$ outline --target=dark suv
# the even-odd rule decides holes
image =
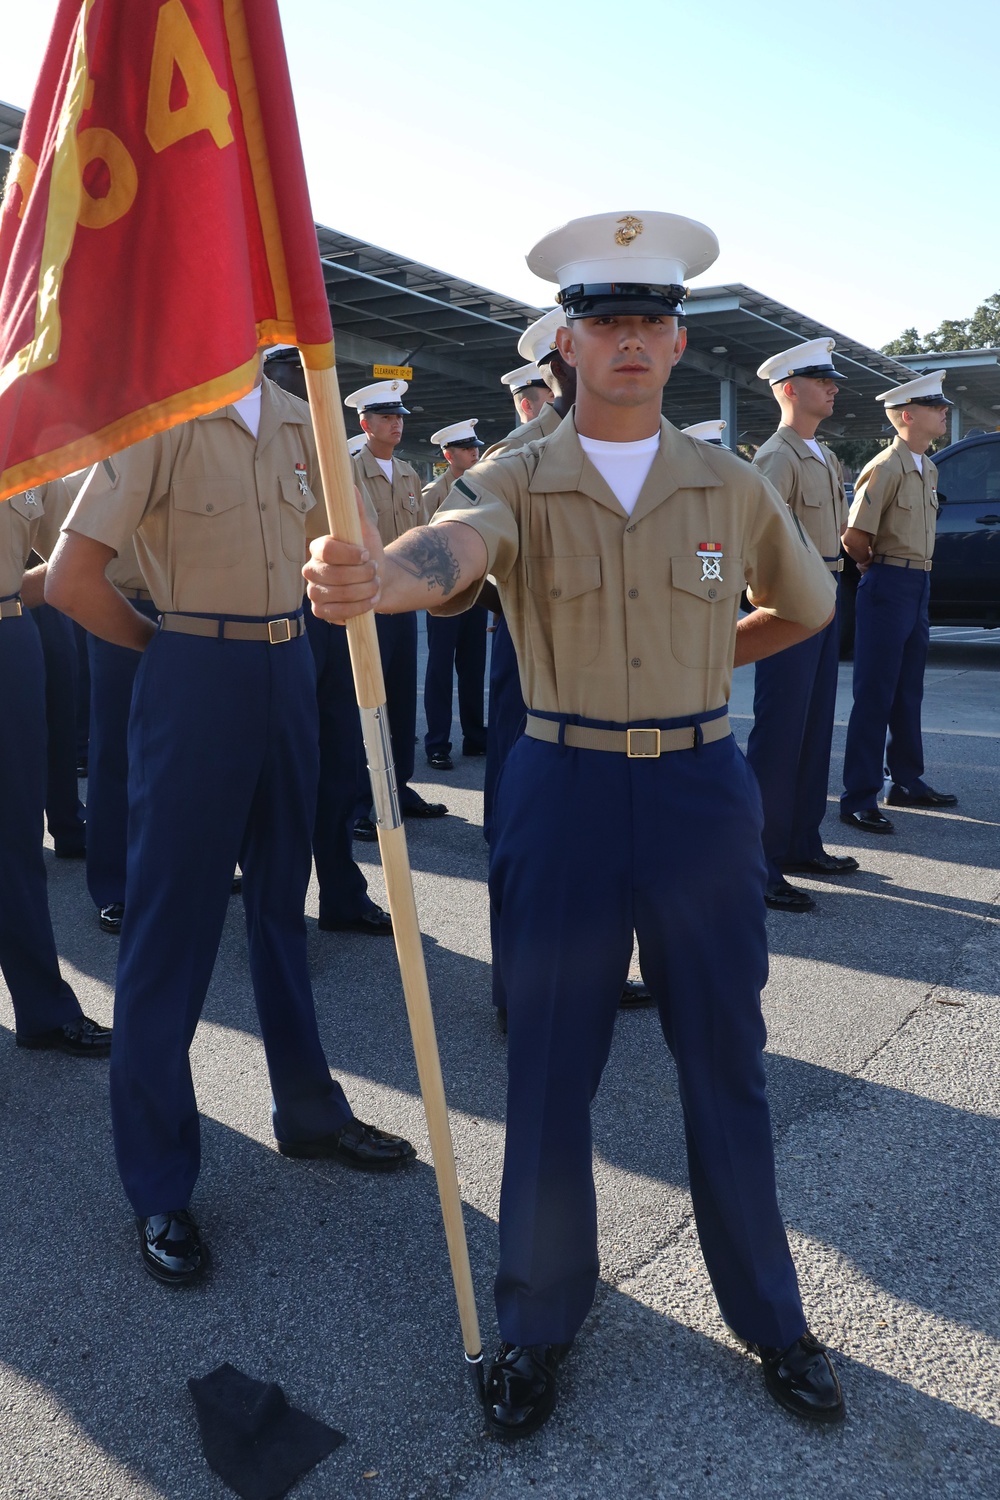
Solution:
[[[939,508],[929,604],[930,621],[932,625],[1000,628],[1000,430],[970,436],[931,455],[939,473],[938,486]],[[854,564],[847,558],[843,578],[841,655],[849,655],[853,645],[854,599],[858,577]]]

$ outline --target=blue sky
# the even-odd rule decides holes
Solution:
[[[739,280],[874,346],[913,323],[924,332],[945,317],[965,316],[1000,286],[995,107],[1000,8],[993,0],[958,0],[950,6],[918,0],[897,6],[842,0],[832,4],[706,0],[682,10],[665,0],[549,0],[536,6],[432,0],[391,7],[336,0],[280,0],[315,216],[320,221],[533,303],[552,302],[551,291],[525,269],[524,254],[545,231],[577,213],[661,209],[688,214],[711,225],[723,245],[720,260],[700,279],[705,285]],[[56,0],[34,0],[5,23],[0,60],[0,99],[27,105]]]

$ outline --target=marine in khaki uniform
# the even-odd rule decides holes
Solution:
[[[484,722],[484,696],[487,643],[487,610],[480,604],[462,615],[446,618],[427,616],[428,653],[424,685],[424,705],[427,730],[424,743],[428,764],[436,770],[453,770],[451,735],[454,679],[457,674],[460,723],[463,737],[462,754],[476,758],[486,754],[487,732]],[[439,445],[448,466],[442,475],[422,489],[424,519],[428,521],[442,503],[454,482],[477,462],[485,445],[475,432],[478,419],[474,418],[448,425],[431,435],[431,443]]]
[[[356,411],[369,441],[352,460],[356,484],[374,507],[383,546],[426,520],[419,476],[409,464],[393,456],[403,434],[403,419],[408,413],[402,401],[408,386],[406,381],[395,380],[375,382],[346,396],[344,404]],[[400,799],[403,816],[426,819],[443,817],[448,810],[443,804],[426,802],[410,784],[414,773],[417,695],[417,632],[416,613],[377,621],[388,716]],[[371,817],[371,793],[366,770],[361,769],[362,787],[355,810],[354,837],[370,842],[377,841],[377,832]]]
[[[363,609],[410,610],[431,589],[443,612],[469,607],[490,571],[497,581],[518,658],[529,718],[504,768],[489,868],[509,1015],[507,1127],[496,1300],[502,1343],[486,1384],[487,1422],[499,1434],[518,1437],[541,1425],[555,1406],[557,1366],[589,1312],[599,1272],[589,1110],[607,1057],[635,931],[678,1074],[688,1139],[691,1188],[702,1247],[725,1322],[762,1360],[767,1390],[790,1411],[829,1422],[843,1415],[842,1397],[829,1357],[808,1331],[777,1203],[764,1074],[760,994],[767,968],[759,799],[754,779],[730,732],[726,713],[733,666],[793,645],[830,622],[835,592],[826,566],[769,483],[743,461],[682,435],[660,418],[662,390],[686,343],[678,323],[685,275],[706,269],[718,252],[712,231],[674,214],[628,213],[580,219],[547,236],[528,257],[531,270],[558,283],[569,326],[558,333],[559,354],[578,371],[577,403],[553,436],[481,466],[458,481],[431,524],[383,550],[369,527],[364,551],[324,538],[306,569],[315,608],[340,619]],[[739,597],[747,586],[756,609],[738,624]]]
[[[399,1165],[414,1155],[411,1145],[357,1121],[323,1054],[308,973],[304,911],[318,775],[318,736],[314,665],[303,626],[301,568],[308,536],[322,529],[318,467],[307,406],[266,380],[240,401],[148,439],[94,467],[68,518],[48,576],[49,597],[94,634],[140,654],[127,744],[129,819],[125,910],[116,985],[116,1044],[111,1069],[112,1122],[119,1172],[136,1217],[143,1265],[160,1282],[191,1283],[206,1269],[206,1250],[189,1205],[200,1167],[199,1121],[188,1054],[217,955],[236,863],[242,866],[251,976],[273,1096],[273,1126],[282,1155],[330,1157],[373,1170]],[[133,536],[140,567],[160,617],[159,626],[136,610],[105,576],[113,555],[124,556]]]
[[[318,926],[321,931],[350,931],[377,937],[392,936],[392,917],[371,899],[365,875],[353,856],[353,834],[358,796],[366,774],[361,729],[346,633],[315,617],[305,600],[304,619],[316,669],[316,692],[319,715],[319,776],[313,837],[313,851],[318,887]],[[299,349],[294,346],[279,346],[265,355],[265,375],[290,394],[308,402],[308,392]],[[361,433],[355,452],[365,445],[368,435]]]
[[[942,393],[945,371],[936,371],[878,395],[897,434],[894,442],[866,465],[856,484],[843,544],[862,571],[857,594],[853,684],[854,701],[847,730],[841,820],[869,833],[892,833],[893,823],[877,806],[887,765],[892,784],[885,804],[902,807],[939,807],[956,805],[957,796],[937,791],[925,782],[920,715],[929,638],[928,604],[938,508],[937,471],[926,450],[946,433],[948,401]]]
[[[492,836],[495,789],[504,761],[523,728],[526,710],[521,691],[515,652],[499,600],[492,600],[497,612],[490,661],[490,705],[484,785],[484,834],[489,842]],[[542,406],[535,419],[522,423],[484,453],[484,459],[498,457],[551,435],[573,405],[576,389],[576,371],[564,363],[554,344],[554,330],[566,323],[561,308],[538,319],[520,337],[517,350],[531,361],[524,369],[539,371],[553,400]],[[498,967],[495,963],[493,997],[501,1027],[507,1023]]]
[[[25,570],[32,550],[47,558],[57,537],[59,524],[70,505],[66,484],[59,479],[0,502],[0,966],[13,1006],[17,1046],[30,1049],[53,1049],[77,1056],[107,1057],[112,1032],[85,1017],[69,984],[61,977],[48,904],[46,867],[43,852],[43,822],[47,784],[45,670],[39,631],[30,611],[42,603],[46,565]]]
[[[797,913],[814,910],[816,903],[809,893],[788,883],[786,871],[825,876],[844,875],[859,869],[855,858],[830,854],[824,849],[820,829],[826,812],[839,660],[839,620],[836,616],[825,630],[787,651],[758,662],[755,669],[754,722],[746,755],[760,785],[764,814],[763,845],[768,867],[766,904],[773,909]],[[821,555],[837,585],[843,566],[841,539],[848,515],[841,465],[835,454],[815,437],[820,423],[832,414],[839,385],[845,378],[832,362],[833,338],[808,341],[771,357],[757,370],[758,377],[768,381],[783,418],[777,430],[758,450],[752,463],[774,486]]]
[[[546,405],[551,402],[551,392],[540,371],[532,360],[528,363],[504,374],[501,378],[501,383],[508,387],[511,393],[516,413],[520,424],[527,424],[542,416]]]

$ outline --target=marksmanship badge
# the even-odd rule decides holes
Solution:
[[[701,542],[698,547],[696,554],[702,563],[701,581],[715,580],[722,581],[721,564],[723,555],[722,544],[715,542]]]
[[[643,231],[643,224],[641,220],[633,216],[627,215],[616,222],[623,227],[616,230],[614,237],[616,244],[623,247],[631,244]]]
[[[295,463],[295,476],[297,480],[300,493],[304,496],[308,494],[308,482],[306,465],[302,462]]]

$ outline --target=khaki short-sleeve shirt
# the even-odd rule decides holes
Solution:
[[[6,598],[19,592],[30,554],[33,550],[45,559],[49,556],[58,537],[60,526],[70,508],[71,500],[65,481],[58,479],[42,484],[10,497],[0,504],[0,598]]]
[[[498,457],[549,435],[560,426],[561,419],[552,402],[547,402],[532,421],[520,425],[507,434],[505,438],[487,448],[481,458]]]
[[[817,549],[828,563],[835,564],[841,555],[841,536],[847,520],[847,505],[841,464],[835,454],[824,443],[817,443],[824,456],[821,460],[793,428],[784,424],[759,448],[752,464],[764,474],[795,514]]]
[[[132,536],[144,583],[160,611],[272,617],[294,613],[301,605],[304,589],[301,569],[308,556],[308,541],[327,530],[316,451],[307,404],[264,379],[257,440],[232,405],[152,437],[94,466],[63,528],[106,544],[125,560]]]
[[[857,481],[849,516],[849,525],[873,536],[872,550],[875,556],[887,555],[915,562],[930,560],[933,556],[938,511],[937,470],[926,453],[922,459],[922,473],[918,470],[910,449],[898,435],[891,446],[883,450],[864,467]]]
[[[756,605],[816,629],[826,621],[834,607],[835,584],[819,554],[769,482],[739,458],[687,437],[663,420],[659,449],[632,514],[628,516],[582,450],[571,412],[549,438],[479,466],[458,480],[430,524],[462,521],[483,536],[517,653],[523,697],[530,708],[625,724],[708,712],[728,702],[740,595],[747,586]],[[434,612],[455,614],[475,601],[476,589]]]
[[[426,517],[419,476],[409,463],[392,458],[393,481],[390,485],[376,458],[366,445],[352,460],[356,482],[363,496],[367,496],[374,508],[382,544],[387,545],[413,527],[424,524]]]

